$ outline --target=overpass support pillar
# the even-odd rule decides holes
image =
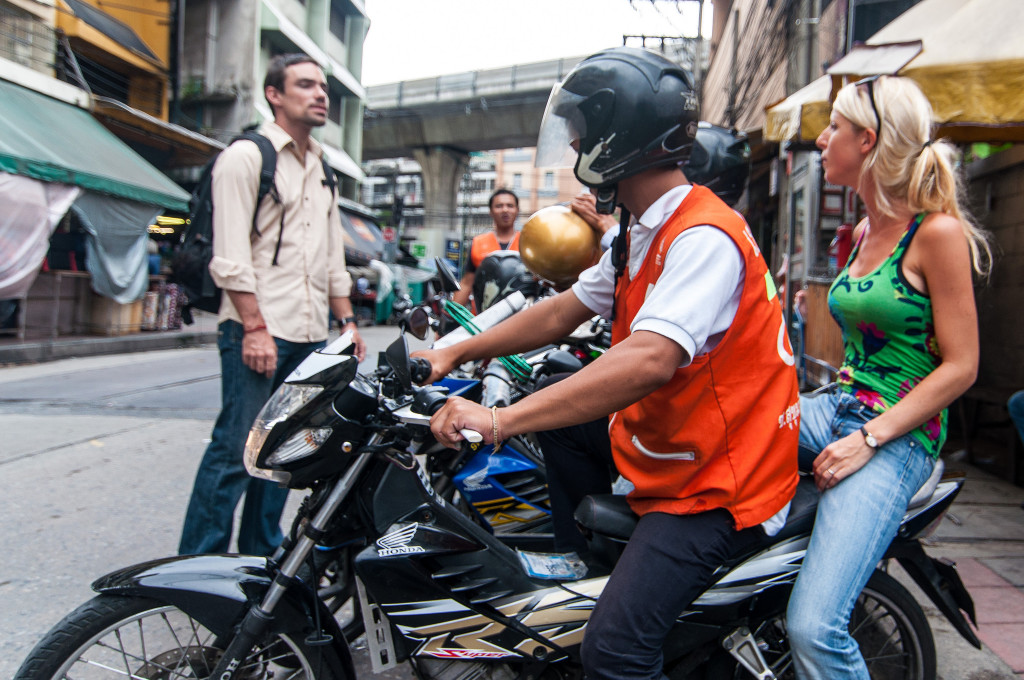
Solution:
[[[421,165],[424,188],[424,227],[417,238],[426,245],[428,260],[435,256],[445,258],[445,239],[461,239],[461,233],[457,215],[457,192],[468,163],[469,154],[453,147],[433,146],[414,149],[414,158]]]

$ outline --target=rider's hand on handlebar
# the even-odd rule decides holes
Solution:
[[[493,429],[490,410],[478,404],[459,397],[450,397],[442,408],[431,417],[431,430],[437,440],[446,447],[458,449],[465,438],[459,430],[470,430],[480,433],[484,443],[493,443]]]
[[[430,363],[431,369],[429,377],[420,384],[429,384],[437,381],[443,378],[457,366],[457,360],[451,356],[448,348],[438,350],[430,349],[416,351],[411,353],[412,357],[425,359]]]

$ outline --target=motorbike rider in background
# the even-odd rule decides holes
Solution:
[[[677,616],[708,584],[715,569],[751,541],[782,527],[797,483],[796,450],[799,420],[796,375],[780,308],[763,258],[744,220],[705,188],[690,185],[678,165],[687,158],[697,127],[699,107],[689,73],[651,51],[623,47],[602,51],[579,63],[550,96],[538,140],[537,166],[557,168],[559,159],[575,163],[576,178],[597,192],[597,209],[606,214],[619,204],[626,225],[631,213],[639,219],[569,290],[530,307],[484,333],[444,349],[416,352],[432,363],[431,382],[465,361],[512,354],[556,341],[596,314],[612,318],[613,347],[581,371],[506,408],[491,409],[454,397],[432,418],[432,431],[444,445],[459,446],[461,428],[477,430],[487,443],[518,434],[560,428],[577,451],[545,449],[557,540],[564,548],[580,544],[571,514],[581,495],[610,491],[598,472],[612,456],[617,468],[636,487],[627,500],[641,518],[590,618],[582,648],[582,662],[588,678],[656,678],[662,676],[662,642]]]

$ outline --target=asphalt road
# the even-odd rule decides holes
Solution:
[[[0,565],[0,678],[11,678],[35,643],[64,615],[93,596],[91,581],[114,569],[176,553],[181,524],[195,474],[219,408],[219,361],[215,347],[84,358],[0,369],[0,512],[3,521],[3,549]],[[373,369],[378,352],[398,336],[397,327],[378,327],[363,329],[370,351],[360,369]],[[405,668],[388,674],[390,678],[411,677]],[[293,509],[301,494],[293,492],[289,504]]]

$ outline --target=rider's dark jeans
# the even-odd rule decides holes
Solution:
[[[241,554],[270,555],[281,542],[280,518],[289,490],[271,482],[250,477],[244,469],[243,458],[244,445],[255,417],[272,393],[305,357],[326,343],[296,343],[274,338],[278,349],[277,369],[272,379],[253,371],[242,362],[243,327],[233,320],[219,323],[218,345],[221,362],[221,390],[222,408],[214,426],[209,445],[200,464],[185,519],[178,554],[225,553],[229,550],[235,509],[244,493],[245,497],[237,539],[238,549]]]
[[[731,516],[726,510],[719,509],[694,515],[672,515],[661,513],[649,513],[641,518],[599,599],[588,623],[581,650],[585,677],[589,680],[651,679],[664,677],[662,648],[665,639],[677,618],[710,583],[715,569],[731,557],[764,536],[761,526],[736,531]]]
[[[611,493],[612,483],[617,475],[612,458],[607,417],[579,425],[535,433],[545,459],[556,549],[563,552],[576,551],[581,554],[586,548],[586,542],[577,527],[573,515],[576,508],[585,496]]]
[[[694,515],[646,514],[639,521],[588,622],[582,649],[582,660],[587,680],[662,678],[662,645],[676,618],[708,586],[715,568],[765,535],[760,526],[737,532],[729,512],[720,509]],[[584,551],[587,545],[572,516],[577,505],[588,494],[610,493],[614,470],[606,417],[583,425],[537,433],[546,463],[557,549]]]

